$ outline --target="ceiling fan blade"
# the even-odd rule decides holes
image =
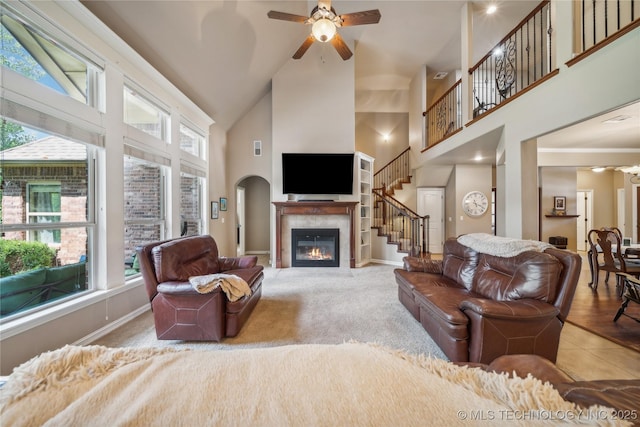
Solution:
[[[379,22],[381,18],[381,15],[378,9],[374,9],[376,10],[371,10],[351,13],[342,15],[339,16],[342,20],[342,26],[351,26],[369,24],[374,24]]]
[[[299,48],[294,54],[292,58],[295,59],[300,59],[308,49],[315,40],[315,39],[313,35],[309,35],[305,40],[301,46]]]
[[[276,11],[268,11],[268,17],[272,19],[276,19],[288,21],[301,23],[305,23],[308,19],[308,17],[297,15]]]
[[[331,10],[331,0],[319,0],[318,3],[318,7],[321,8],[325,7],[324,8],[329,11]]]
[[[352,52],[342,38],[339,33],[336,33],[330,42],[342,58],[344,60],[348,60],[352,56]]]

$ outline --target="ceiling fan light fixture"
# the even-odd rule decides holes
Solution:
[[[631,175],[636,175],[640,176],[640,165],[636,165],[634,166],[620,167],[616,169],[624,173],[633,174]]]
[[[322,18],[313,23],[312,28],[312,33],[315,38],[321,42],[327,42],[331,40],[335,35],[337,30],[335,25],[330,19]]]

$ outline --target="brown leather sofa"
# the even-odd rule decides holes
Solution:
[[[137,248],[140,267],[153,312],[157,339],[168,340],[219,341],[225,337],[232,337],[238,334],[261,297],[261,287],[264,274],[262,265],[257,265],[257,256],[231,257],[219,257],[217,245],[211,236],[203,235],[181,238],[153,243]],[[207,294],[198,293],[189,282],[189,277],[205,275],[219,273],[237,275],[246,281],[251,289],[251,295],[245,296],[234,302],[229,301],[220,287]]]
[[[566,400],[574,403],[585,409],[593,405],[602,405],[616,410],[611,413],[599,414],[601,419],[605,418],[611,420],[616,419],[628,421],[635,425],[640,425],[640,380],[634,379],[619,379],[597,380],[575,381],[547,359],[534,355],[505,355],[497,358],[489,364],[471,363],[459,363],[472,367],[477,367],[492,372],[505,373],[526,379],[529,374],[543,382],[549,382],[559,393]]]
[[[411,257],[404,257],[404,268],[395,270],[399,300],[421,324],[450,360],[456,362],[490,362],[499,356],[507,354],[537,354],[555,363],[561,330],[570,308],[580,274],[581,258],[578,254],[553,248],[540,252],[529,250],[512,257],[500,257],[478,252],[458,242],[456,238],[450,238],[444,244],[442,260],[429,260]]]

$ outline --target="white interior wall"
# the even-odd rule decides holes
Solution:
[[[272,95],[270,91],[252,107],[227,133],[227,141],[226,158],[222,167],[226,174],[227,179],[228,209],[227,215],[228,219],[227,230],[235,235],[237,222],[236,215],[236,186],[247,177],[258,176],[262,178],[270,185],[272,181]],[[248,197],[246,201],[245,222],[250,220],[251,224],[245,224],[245,232],[249,229],[257,230],[261,225],[262,220],[258,220],[257,216],[269,219],[268,210],[255,212],[255,209],[262,209],[263,201],[256,201],[260,208],[252,207],[253,198]],[[245,241],[249,246],[244,249],[249,250],[268,250],[269,246],[263,247],[262,243],[255,244]],[[254,156],[254,141],[261,141],[262,149],[260,156]],[[263,242],[263,234],[269,236],[270,228],[268,227],[260,232],[260,236],[255,242]],[[254,194],[251,189],[247,189],[246,197]],[[245,235],[248,240],[254,237]],[[232,245],[235,249],[235,236]],[[270,189],[268,193],[270,198]]]
[[[322,43],[314,43],[303,57],[298,60],[291,59],[277,72],[272,81],[272,201],[286,201],[287,197],[282,191],[282,161],[281,154],[285,152],[330,153],[350,153],[355,151],[355,89],[354,60],[344,61],[332,49],[328,50]],[[275,224],[272,220],[271,231],[271,247],[272,259],[275,259]],[[337,200],[358,200],[354,182],[354,194],[337,196]],[[271,218],[275,216],[275,209],[272,205]],[[322,177],[310,177],[310,179],[319,179]]]

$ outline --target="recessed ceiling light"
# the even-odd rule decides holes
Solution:
[[[602,172],[607,168],[603,167],[593,167],[590,169],[594,172],[598,173]]]
[[[629,119],[633,117],[626,115],[619,115],[614,117],[613,117],[602,122],[605,123],[609,124],[612,123],[619,123],[621,122]]]
[[[487,7],[486,12],[488,14],[492,14],[496,12],[497,10],[497,6],[494,4],[492,4]]]
[[[441,71],[441,72],[436,73],[433,79],[436,80],[442,79],[448,75],[448,72]]]
[[[481,161],[483,159],[482,155],[478,154],[474,157],[475,162],[476,161]]]

